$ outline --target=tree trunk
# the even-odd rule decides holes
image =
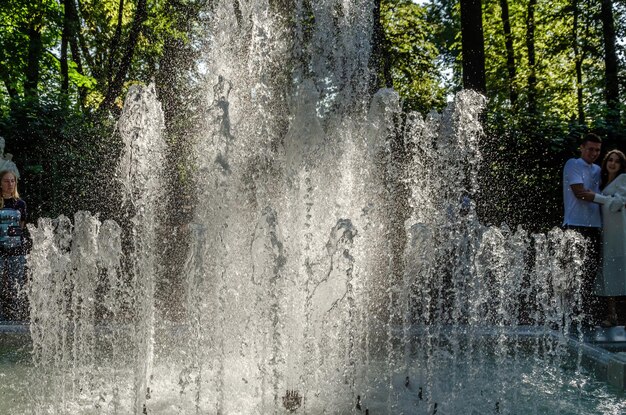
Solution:
[[[518,94],[517,94],[515,85],[516,71],[515,59],[514,52],[513,39],[511,30],[508,0],[500,0],[502,22],[505,39],[505,43],[507,62],[507,67],[509,82],[509,97],[512,107],[516,106]]]
[[[0,72],[0,77],[11,99],[17,99],[19,96],[17,89],[10,79],[10,78],[7,74],[3,73]]]
[[[392,80],[390,72],[390,64],[388,56],[385,52],[386,46],[386,38],[381,18],[381,0],[376,0],[374,5],[373,12],[372,49],[369,62],[371,76],[370,85],[370,94],[373,95],[383,84],[387,87],[392,87]]]
[[[585,125],[585,115],[583,101],[583,92],[582,69],[583,55],[579,46],[579,39],[578,35],[579,25],[579,19],[580,13],[578,0],[572,0],[573,20],[573,26],[572,31],[573,39],[572,43],[573,45],[575,65],[576,79],[577,106],[578,118],[579,125]]]
[[[607,111],[606,122],[609,129],[609,135],[613,135],[618,130],[620,121],[619,98],[618,63],[616,51],[616,40],[615,27],[612,6],[612,0],[602,0],[601,17],[603,28],[603,34],[605,49],[605,96],[607,107]]]
[[[61,75],[61,94],[67,94],[69,89],[69,81],[68,58],[68,49],[70,33],[70,26],[68,12],[66,3],[64,0],[64,8],[63,25],[61,43],[60,69]]]
[[[528,58],[529,73],[527,81],[528,81],[527,89],[528,93],[528,113],[531,115],[536,113],[537,107],[536,96],[537,98],[536,88],[537,84],[536,67],[535,40],[535,18],[534,14],[536,5],[536,0],[529,0],[527,11],[527,18],[526,23],[527,27],[526,38],[526,43]]]
[[[15,80],[15,76],[11,73],[7,65],[0,65],[0,79],[4,85],[11,99],[11,100],[19,98],[19,94],[17,88]],[[11,55],[11,52],[5,48],[0,48],[0,62],[5,62],[9,60]]]
[[[78,50],[80,49],[80,54],[83,58],[87,67],[95,78],[102,79],[102,74],[103,70],[100,66],[96,65],[87,45],[85,39],[80,30],[76,30],[76,36],[72,40],[72,54],[78,56],[79,56]],[[76,3],[72,0],[71,0],[71,4],[78,7],[74,7],[74,11],[76,16],[77,27],[80,27],[78,15],[85,17],[86,12],[80,0]],[[76,46],[76,54],[74,51],[74,46]]]
[[[104,99],[99,107],[99,111],[111,111],[114,107],[115,101],[120,94],[134,55],[137,42],[142,29],[143,24],[146,18],[146,0],[138,0],[136,11],[131,29],[125,45],[125,49],[119,67],[108,88]]]
[[[43,51],[43,47],[40,29],[38,24],[34,23],[31,23],[27,30],[27,35],[29,40],[26,73],[25,72],[26,78],[24,86],[25,96],[36,100],[38,96],[39,70],[39,65]]]
[[[466,89],[471,89],[486,95],[485,55],[484,52],[484,41],[482,21],[482,15],[481,0],[460,0],[461,18],[462,48],[463,86]]]
[[[107,81],[110,85],[113,79],[113,68],[115,68],[117,51],[121,40],[123,18],[124,0],[119,0],[117,21],[116,30],[112,39],[106,71]]]
[[[84,72],[79,45],[79,39],[81,36],[80,25],[75,0],[63,0],[64,2],[65,15],[68,25],[68,38],[72,60],[76,65],[77,72],[84,76]],[[84,105],[84,103],[87,93],[84,87],[78,87],[79,96],[81,105]]]

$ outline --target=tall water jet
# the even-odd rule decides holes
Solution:
[[[125,393],[112,386],[103,388],[99,383],[115,382],[117,370],[132,362],[134,380],[132,390],[134,413],[143,413],[152,370],[155,321],[154,298],[155,280],[158,272],[156,231],[162,202],[162,156],[166,147],[161,133],[164,126],[162,113],[153,87],[132,86],[129,91],[118,127],[119,133],[125,145],[117,177],[119,193],[118,200],[122,212],[120,221],[128,227],[123,231],[115,221],[108,220],[103,223],[89,212],[77,212],[73,223],[63,216],[54,221],[42,218],[37,227],[31,227],[36,244],[30,257],[32,272],[30,280],[31,322],[30,330],[34,345],[34,359],[36,366],[52,378],[61,377],[63,383],[47,382],[39,384],[45,396],[51,394],[61,397],[57,408],[64,408],[66,404],[98,390],[98,407],[127,408]],[[99,363],[103,353],[111,358],[111,371],[99,372]],[[68,379],[67,370],[72,374]]]
[[[150,395],[148,383],[152,373],[154,347],[155,311],[155,286],[158,273],[157,250],[157,228],[164,205],[163,195],[164,181],[163,163],[166,146],[163,136],[165,125],[162,111],[153,84],[147,88],[140,86],[132,86],[128,91],[121,117],[118,122],[118,129],[124,143],[124,148],[119,170],[119,179],[124,189],[122,206],[129,212],[130,232],[128,267],[131,287],[135,296],[135,310],[137,314],[135,324],[137,348],[134,390],[135,394],[135,413],[145,413],[145,400]]]

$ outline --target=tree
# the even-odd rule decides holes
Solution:
[[[515,107],[517,103],[516,78],[515,53],[514,55],[513,37],[511,29],[509,8],[508,4],[508,0],[500,0],[502,23],[503,30],[505,41],[505,46],[507,61],[507,69],[509,88],[509,99],[512,107]]]
[[[576,78],[576,92],[578,115],[578,123],[585,126],[584,94],[583,87],[583,54],[579,45],[579,27],[580,13],[578,0],[572,0],[573,27],[572,28],[572,44],[574,55]]]
[[[123,49],[123,54],[120,60],[116,63],[115,56],[120,39],[122,21],[122,17],[124,6],[124,0],[120,0],[120,4],[118,12],[118,24],[111,45],[107,72],[109,76],[107,84],[107,89],[104,98],[99,107],[99,111],[109,111],[113,109],[116,100],[119,96],[131,65],[139,37],[141,33],[143,25],[146,19],[146,0],[137,0],[137,3],[131,27]],[[117,70],[113,71],[116,66]]]
[[[390,56],[385,52],[389,49],[382,16],[381,7],[381,0],[376,0],[373,9],[372,48],[369,65],[374,78],[371,84],[370,95],[373,95],[379,87],[383,86],[388,87],[392,87],[393,83],[390,71]]]
[[[463,70],[463,87],[466,89],[472,89],[484,94],[487,92],[486,86],[485,63],[484,44],[481,0],[460,0],[461,24],[462,48],[463,60],[462,58]]]
[[[603,32],[604,48],[605,80],[605,95],[607,110],[606,122],[610,136],[613,136],[615,131],[619,128],[620,120],[619,95],[618,66],[618,61],[616,51],[616,36],[614,22],[612,0],[602,0],[601,5],[601,16]]]
[[[527,94],[527,112],[531,117],[535,115],[537,111],[537,89],[536,51],[535,46],[535,9],[537,2],[536,0],[529,0],[527,8],[526,25],[526,43],[528,63]]]
[[[59,25],[59,5],[53,0],[41,0],[34,2],[23,0],[10,0],[2,3],[0,7],[0,24],[2,28],[0,32],[0,76],[10,100],[26,98],[36,103],[40,97],[41,80],[48,77],[48,70],[42,71],[41,65],[43,61],[50,63],[50,56],[45,52],[56,43]]]

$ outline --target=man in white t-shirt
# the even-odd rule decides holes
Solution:
[[[599,192],[600,180],[600,167],[594,163],[600,156],[602,141],[597,135],[591,133],[586,135],[580,147],[581,158],[573,158],[567,161],[563,170],[564,228],[578,231],[589,243],[586,260],[584,265],[582,287],[582,311],[588,316],[587,323],[595,322],[597,314],[597,299],[593,294],[594,282],[600,259],[601,228],[602,226],[600,208],[598,204],[593,203],[595,193]]]

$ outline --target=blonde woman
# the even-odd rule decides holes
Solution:
[[[0,319],[7,320],[22,320],[26,318],[26,298],[23,289],[25,282],[24,268],[25,264],[25,249],[22,237],[27,218],[27,210],[25,201],[20,198],[17,187],[17,179],[15,173],[11,171],[1,171],[0,176],[0,188],[2,192],[0,211],[0,251],[1,289],[1,300]]]

